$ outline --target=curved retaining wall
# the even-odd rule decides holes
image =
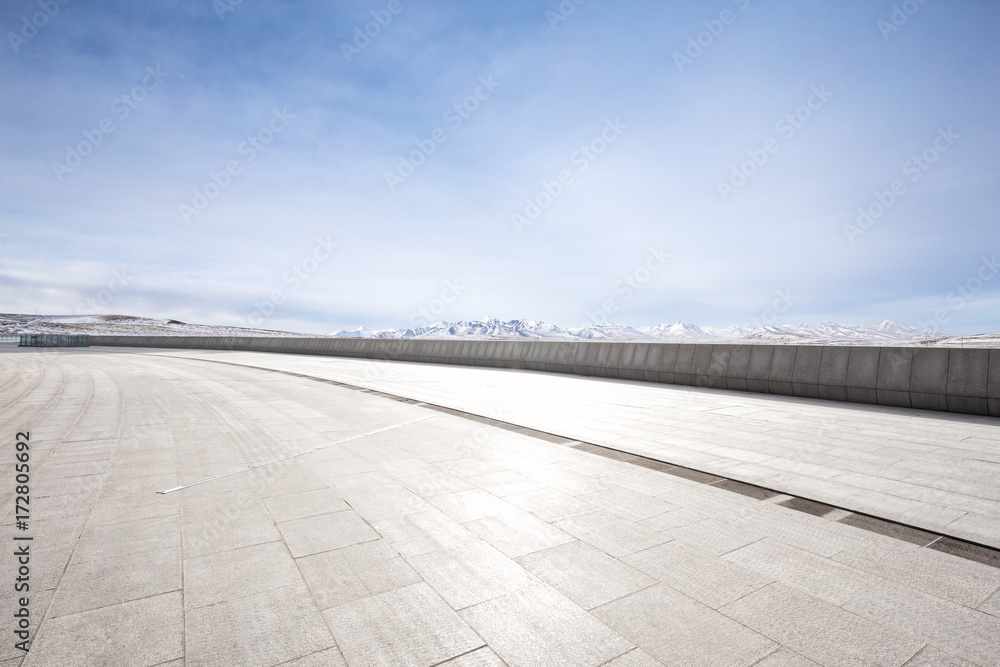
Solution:
[[[414,340],[323,338],[133,336],[90,336],[90,345],[238,350],[319,355],[523,369],[714,388],[985,415],[1000,416],[1000,349],[925,348],[785,345],[698,344],[611,342]]]

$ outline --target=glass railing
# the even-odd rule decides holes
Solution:
[[[80,334],[76,335],[44,334],[21,334],[19,337],[19,346],[42,347],[85,347],[89,346],[89,335]]]

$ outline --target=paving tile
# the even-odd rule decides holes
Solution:
[[[259,500],[254,497],[249,505],[233,505],[220,514],[207,514],[183,525],[184,558],[191,558],[254,545],[277,541],[281,539],[281,535]]]
[[[610,487],[592,493],[582,494],[578,497],[592,505],[610,512],[630,521],[640,521],[674,509],[676,506],[655,498],[622,487],[608,486]]]
[[[304,585],[299,584],[271,590],[188,611],[186,615],[186,661],[200,665],[223,665],[270,666],[335,646],[330,633]]]
[[[727,492],[712,485],[695,484],[687,486],[677,486],[669,492],[662,494],[660,498],[676,506],[682,507],[696,507],[703,515],[726,521],[734,521],[740,518],[758,514],[771,508],[769,504],[738,494]]]
[[[47,613],[47,618],[53,618],[174,591],[181,590],[181,551],[179,546],[149,551],[127,553],[101,560],[90,560],[70,565],[63,575]]]
[[[151,494],[141,497],[130,495],[107,496],[102,494],[91,511],[88,520],[89,527],[170,516],[179,516],[180,510],[179,497],[175,494]]]
[[[659,667],[664,664],[653,658],[647,653],[640,649],[633,649],[633,650],[607,663],[604,667]]]
[[[277,588],[287,587],[302,582],[299,572],[284,543],[279,541],[235,549],[215,554],[187,559],[183,562],[185,608],[189,610],[246,596]]]
[[[428,510],[431,505],[381,471],[361,474],[338,477],[331,485],[360,516],[370,522]]]
[[[284,537],[290,551],[295,558],[378,539],[380,535],[355,512],[349,510],[308,517],[280,523],[278,527]]]
[[[979,610],[997,617],[1000,617],[1000,590],[996,591],[989,598],[978,607]]]
[[[918,641],[931,643],[937,648],[980,665],[1000,665],[1000,618],[995,617],[891,582],[884,582],[880,585],[868,589],[844,605],[844,609],[912,636]]]
[[[509,666],[534,665],[580,667],[601,665],[633,648],[632,644],[545,584],[540,584],[463,610],[459,613],[469,624]]]
[[[440,469],[436,466],[418,457],[408,456],[403,456],[402,452],[398,458],[380,461],[377,465],[380,470],[395,478],[407,476],[430,474],[437,473]]]
[[[591,609],[655,584],[656,580],[642,573],[628,565],[583,542],[574,541],[569,543],[524,556],[517,560],[521,565],[584,609]]]
[[[770,579],[781,582],[817,598],[838,606],[852,598],[860,590],[881,580],[870,573],[844,565],[839,562],[819,556],[807,551],[767,538],[724,555],[725,559]]]
[[[415,494],[423,498],[476,488],[473,484],[460,477],[439,470],[431,473],[422,473],[415,475],[396,477],[396,481]]]
[[[670,542],[624,557],[623,561],[659,581],[712,608],[717,608],[763,587],[772,581],[771,577],[757,573],[692,547],[688,547],[674,542]]]
[[[420,582],[421,578],[403,558],[384,540],[376,540],[300,558],[297,562],[302,575],[319,607],[325,609]]]
[[[442,667],[506,667],[506,665],[489,647],[484,647],[450,660],[442,664]]]
[[[903,523],[931,530],[938,531],[966,517],[969,513],[965,511],[872,490],[866,489],[845,497],[838,504],[853,510],[878,516],[889,517]],[[970,530],[974,527],[970,525]]]
[[[64,667],[103,665],[156,665],[184,656],[184,621],[181,593],[173,592],[47,620],[43,623],[30,650],[22,664],[27,667],[38,665],[57,665]]]
[[[348,664],[353,665],[434,665],[484,646],[484,642],[462,619],[458,614],[425,583],[419,583],[335,607],[325,611],[324,616]]]
[[[549,470],[527,473],[527,476],[546,486],[559,490],[571,495],[579,495],[601,490],[608,487],[607,483],[578,471],[570,469],[553,467]]]
[[[575,496],[550,488],[545,488],[535,491],[505,496],[503,500],[535,515],[544,521],[551,522],[557,521],[581,514],[593,511],[595,507]]]
[[[572,542],[574,538],[556,527],[539,519],[527,512],[519,509],[499,515],[465,523],[465,527],[508,556],[513,558],[561,544]]]
[[[275,667],[347,667],[339,648],[335,647],[314,653],[282,663]]]
[[[976,666],[972,663],[947,653],[933,646],[927,645],[918,654],[905,663],[904,667],[974,667]]]
[[[675,540],[687,545],[696,547],[707,553],[714,555],[720,555],[734,550],[762,539],[766,535],[763,531],[752,526],[730,524],[713,518],[709,518],[664,530],[664,534]],[[670,521],[678,517],[667,517],[665,521]]]
[[[720,609],[722,613],[802,655],[824,665],[902,665],[922,648],[923,643],[877,623],[778,583],[774,583]]]
[[[32,498],[31,509],[33,515],[41,517],[52,518],[71,516],[89,513],[91,504],[96,494],[96,489],[94,492],[84,495],[70,493],[58,495],[53,495],[36,498]]]
[[[639,467],[602,476],[598,479],[610,486],[622,487],[652,497],[660,496],[671,491],[677,483],[677,478],[665,475],[661,472]]]
[[[337,480],[344,476],[370,472],[375,472],[379,470],[375,464],[356,456],[350,455],[336,449],[327,449],[310,454],[305,457],[308,461],[314,474],[329,485],[335,484]]]
[[[782,647],[759,662],[754,665],[754,667],[820,667],[817,663],[786,648]]]
[[[48,548],[71,547],[78,545],[78,540],[88,554],[98,552],[103,544],[88,531],[88,535],[83,535],[86,519],[86,515],[74,515],[72,516],[38,520],[31,520],[30,525],[30,532],[37,543],[43,544]],[[12,523],[8,525],[13,533],[13,517],[8,514]]]
[[[477,488],[438,496],[428,497],[427,501],[460,523],[478,520],[512,511],[516,507],[487,492]]]
[[[72,559],[73,564],[91,560],[103,560],[116,556],[143,551],[152,551],[180,546],[181,540],[180,525],[177,516],[165,516],[151,519],[126,522],[92,527],[88,527],[81,535]]]
[[[546,488],[544,484],[513,471],[506,470],[501,472],[475,476],[467,478],[468,482],[498,497],[506,496]]]
[[[504,468],[494,463],[486,461],[479,458],[469,457],[467,458],[445,460],[435,464],[439,467],[442,471],[461,478],[467,478],[487,474],[503,472]]]
[[[180,499],[181,506],[182,522],[186,524],[230,516],[236,514],[266,516],[267,512],[258,495],[252,488],[233,490],[220,489],[216,494],[204,494],[205,489],[227,480],[236,478],[241,479],[242,475],[235,475],[229,477],[182,489],[171,493]],[[193,493],[196,489],[204,493],[199,494]]]
[[[382,520],[372,524],[373,528],[392,544],[399,553],[406,557],[434,551],[477,539],[476,535],[450,517],[437,510],[427,512],[411,514],[395,519]]]
[[[809,551],[821,556],[829,557],[845,549],[867,541],[866,537],[857,531],[836,522],[830,522],[778,506],[768,506],[765,502],[764,507],[760,512],[732,521],[736,525],[759,531],[787,544]]]
[[[604,551],[610,555],[619,558],[668,541],[670,538],[658,532],[635,523],[626,521],[608,512],[600,510],[579,515],[554,523],[555,526],[581,540]]]
[[[1000,587],[1000,569],[927,548],[911,549],[908,545],[888,542],[877,542],[844,550],[834,556],[834,560],[874,574],[886,579],[974,608],[978,606]]]
[[[263,501],[275,522],[281,522],[351,509],[349,505],[332,489],[326,487],[294,493],[267,497]]]
[[[667,664],[712,667],[720,665],[751,665],[777,648],[773,642],[719,613],[666,586],[656,585],[595,609],[593,614],[653,657]]]
[[[446,549],[407,558],[408,562],[432,588],[456,610],[460,609],[537,584],[538,580],[516,562],[501,553],[487,543],[476,541]]]
[[[690,506],[687,506],[664,513],[639,522],[638,525],[660,532],[666,532],[678,528],[704,521],[711,517]],[[737,529],[737,533],[741,532]],[[732,524],[725,524],[731,526]]]

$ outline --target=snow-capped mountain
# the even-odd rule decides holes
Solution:
[[[680,320],[672,324],[660,324],[648,327],[640,327],[639,330],[646,336],[659,339],[686,338],[704,339],[719,337],[709,329],[704,329],[695,325]]]
[[[413,339],[463,338],[472,339],[547,339],[552,340],[726,342],[860,344],[878,344],[912,342],[938,342],[948,338],[947,334],[910,327],[886,320],[870,325],[845,325],[829,322],[812,325],[770,325],[758,327],[733,326],[722,328],[702,327],[682,321],[638,328],[612,323],[591,324],[580,327],[563,328],[534,320],[518,320],[502,321],[492,316],[479,320],[436,323],[420,327],[371,331],[362,327],[354,330],[334,332],[331,336],[346,337]]]
[[[638,340],[648,338],[642,331],[628,326],[611,323],[603,323],[599,324],[593,324],[578,328],[570,328],[565,331],[573,338],[584,340],[613,340],[617,341],[626,340]]]
[[[527,319],[504,321],[488,316],[482,320],[462,321],[448,323],[443,321],[411,328],[388,329],[372,331],[362,326],[357,329],[337,331],[329,335],[337,337],[385,338],[398,339],[455,338],[486,339],[539,339],[570,340],[576,338],[573,334],[556,326],[542,322]]]

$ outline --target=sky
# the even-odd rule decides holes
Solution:
[[[1000,4],[991,1],[889,0],[775,3],[752,0],[650,2],[590,0],[481,2],[388,0],[298,1],[232,0],[162,1],[7,0],[0,13],[0,312],[78,314],[112,313],[312,333],[359,327],[407,327],[439,320],[528,318],[570,328],[608,321],[637,327],[683,320],[704,326],[893,321],[956,334],[1000,331],[1000,39]]]

